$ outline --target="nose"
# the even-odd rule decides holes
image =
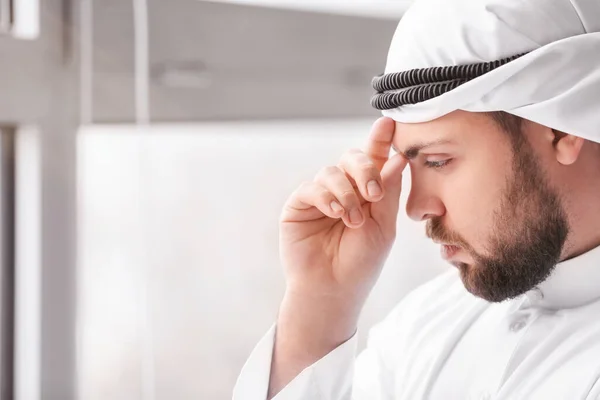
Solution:
[[[443,202],[431,189],[426,187],[423,183],[419,183],[413,175],[411,189],[407,200],[406,211],[407,215],[414,221],[423,221],[444,215],[445,209]]]

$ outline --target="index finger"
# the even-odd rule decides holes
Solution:
[[[372,160],[378,170],[381,171],[384,165],[389,158],[390,151],[394,135],[395,127],[395,121],[388,117],[382,117],[376,120],[371,129],[365,150],[365,154]]]

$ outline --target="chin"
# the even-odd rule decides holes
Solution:
[[[485,290],[476,283],[477,281],[474,275],[474,270],[478,267],[475,265],[462,262],[453,262],[452,264],[458,269],[460,273],[461,279],[466,290],[473,295],[489,302],[500,302],[506,300],[504,297],[500,298],[495,298],[492,294]]]

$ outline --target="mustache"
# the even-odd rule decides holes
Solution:
[[[446,229],[440,217],[434,217],[426,221],[426,233],[427,237],[437,242],[440,242],[445,244],[452,245],[468,249],[469,247],[468,243],[458,234],[448,229]]]

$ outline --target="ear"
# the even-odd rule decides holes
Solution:
[[[582,138],[568,134],[559,131],[553,130],[555,137],[553,143],[554,144],[556,157],[558,162],[564,165],[572,165],[578,158],[585,140]]]

